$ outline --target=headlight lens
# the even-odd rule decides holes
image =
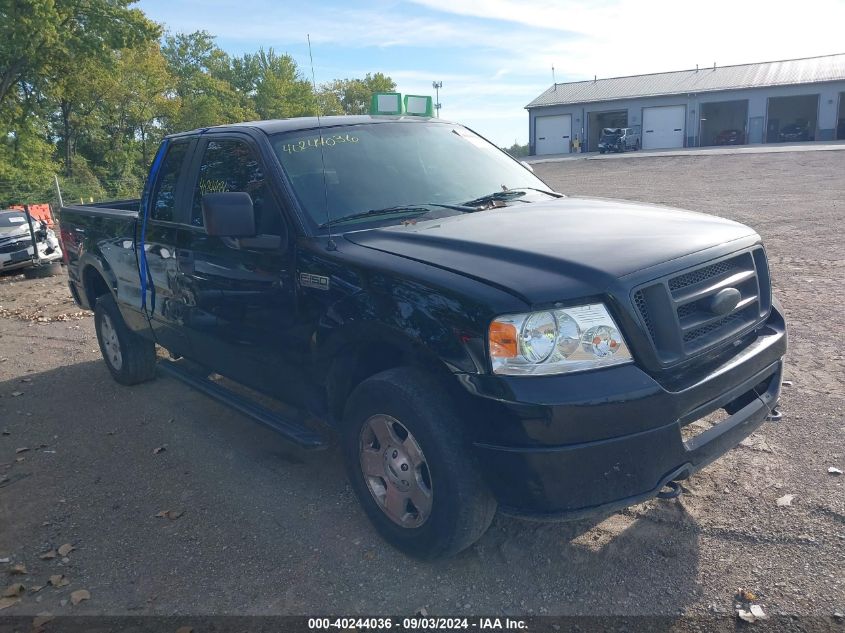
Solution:
[[[494,373],[510,375],[549,375],[591,369],[630,362],[632,359],[626,343],[612,318],[603,304],[591,304],[568,308],[499,317],[491,324],[489,334],[489,348]]]

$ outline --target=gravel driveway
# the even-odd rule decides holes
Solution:
[[[388,547],[372,531],[347,485],[337,450],[308,454],[291,448],[277,436],[167,377],[131,389],[114,384],[99,356],[91,318],[70,303],[63,279],[25,280],[20,276],[0,277],[0,560],[0,570],[22,563],[26,572],[2,580],[27,586],[23,598],[0,615],[65,614],[412,614],[423,607],[431,614],[470,615],[622,614],[671,616],[674,628],[696,628],[702,617],[734,618],[734,596],[740,587],[754,592],[766,613],[811,616],[818,626],[842,628],[834,614],[845,611],[845,477],[827,473],[830,466],[845,470],[845,354],[843,350],[845,278],[845,151],[561,162],[536,165],[537,173],[561,192],[670,204],[732,218],[754,226],[766,240],[777,294],[787,309],[791,340],[780,424],[767,424],[742,445],[686,482],[688,493],[674,501],[650,501],[609,517],[566,524],[529,523],[500,516],[478,544],[455,559],[433,563],[414,562]],[[75,547],[68,555],[42,560],[41,555],[68,543]],[[88,589],[91,598],[75,606],[67,600],[75,590]],[[70,583],[30,592],[61,573]],[[793,495],[790,505],[777,505],[785,495]]]

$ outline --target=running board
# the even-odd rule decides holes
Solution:
[[[193,388],[230,407],[259,423],[279,433],[288,440],[304,449],[310,450],[325,449],[327,445],[322,437],[317,433],[303,426],[299,422],[283,418],[279,414],[228,389],[207,378],[193,373],[171,361],[158,362],[158,367],[165,373],[185,383]]]

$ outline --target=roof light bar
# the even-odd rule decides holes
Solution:
[[[428,96],[412,95],[406,95],[404,98],[404,108],[407,115],[427,117],[433,117],[434,113],[432,97]]]
[[[403,114],[403,104],[401,94],[396,91],[391,93],[373,93],[371,100],[370,114],[375,115],[399,115]]]

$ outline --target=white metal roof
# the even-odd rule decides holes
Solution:
[[[696,69],[555,84],[527,105],[526,108],[553,105],[594,102],[654,96],[696,93],[737,89],[845,80],[845,53],[832,55],[788,60]]]

